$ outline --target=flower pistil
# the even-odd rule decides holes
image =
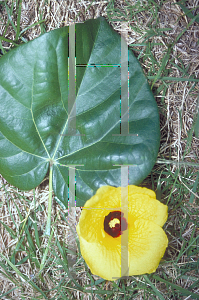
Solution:
[[[125,218],[122,216],[125,214],[119,211],[112,211],[114,212],[110,212],[104,219],[104,231],[108,234],[114,238],[119,237],[123,232],[123,231],[127,229],[128,225]],[[122,231],[121,228],[121,224],[122,226]]]

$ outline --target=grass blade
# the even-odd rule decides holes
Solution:
[[[25,280],[25,282],[33,287],[33,289],[37,290],[38,292],[42,294],[44,298],[48,300],[48,299],[42,290],[32,281],[28,279],[28,277],[21,273],[17,268],[17,267],[10,262],[9,259],[7,259],[4,255],[0,253],[0,255],[11,267],[18,275],[19,276]]]
[[[149,279],[147,275],[143,275],[143,276],[146,281],[151,287],[155,293],[158,297],[158,299],[162,300],[166,300],[165,299],[162,295],[156,288],[153,284]]]
[[[181,287],[166,280],[161,278],[162,277],[156,276],[158,275],[153,275],[153,278],[159,281],[166,283],[167,285],[172,287],[177,290],[184,295],[189,296],[190,296],[194,299],[199,299],[199,294],[196,294],[189,291],[188,290]]]
[[[19,0],[18,8],[17,17],[17,30],[15,40],[16,42],[18,40],[20,33],[20,26],[21,16],[21,12],[22,0]]]

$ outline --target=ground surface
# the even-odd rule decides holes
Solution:
[[[120,34],[122,30],[122,22],[126,26],[122,31],[128,31],[127,43],[134,52],[141,64],[150,84],[159,107],[161,131],[161,144],[157,161],[151,173],[142,184],[155,190],[161,189],[162,193],[161,201],[169,206],[169,217],[164,229],[169,239],[169,246],[166,251],[164,258],[154,275],[133,277],[115,282],[101,281],[97,276],[93,276],[78,252],[77,260],[74,268],[77,276],[76,281],[71,281],[67,274],[67,270],[62,263],[64,259],[63,249],[67,249],[67,245],[70,241],[69,228],[66,221],[67,211],[62,210],[55,200],[53,204],[52,217],[55,230],[49,245],[49,250],[45,258],[48,239],[42,236],[47,216],[48,190],[48,179],[35,189],[28,192],[22,192],[10,185],[1,176],[0,205],[0,251],[4,256],[0,261],[0,299],[138,299],[199,299],[199,272],[198,225],[199,205],[198,180],[199,156],[199,137],[196,125],[198,121],[199,93],[199,42],[199,1],[193,0],[177,2],[156,0],[152,1],[64,1],[60,0],[36,1],[0,1],[0,17],[1,55],[9,50],[16,37],[17,28],[23,32],[17,39],[17,43],[23,42],[22,37],[28,41],[37,37],[42,33],[61,27],[66,26],[73,22],[80,22],[103,15]],[[81,214],[80,208],[76,208],[77,213],[76,222]],[[40,267],[44,268],[40,277],[38,274]]]

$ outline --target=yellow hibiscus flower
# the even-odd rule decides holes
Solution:
[[[115,280],[121,277],[121,236],[127,229],[128,245],[128,276],[155,272],[158,266],[160,261],[163,256],[168,245],[168,239],[162,227],[166,221],[168,216],[168,207],[157,200],[155,192],[149,189],[130,185],[128,187],[128,219],[126,220],[121,209],[121,195],[123,187],[116,188],[111,186],[104,186],[98,189],[95,195],[86,202],[81,213],[80,219],[76,229],[79,237],[81,254],[89,267],[92,273],[101,277],[107,280]]]

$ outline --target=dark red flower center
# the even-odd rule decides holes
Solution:
[[[123,231],[127,229],[128,225],[125,218],[122,216],[125,214],[119,211],[112,211],[114,212],[110,212],[104,219],[104,228],[105,232],[115,238],[115,237],[119,237],[123,232]]]

